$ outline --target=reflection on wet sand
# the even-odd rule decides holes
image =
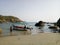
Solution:
[[[0,27],[0,38],[2,35],[2,29]]]
[[[16,31],[10,32],[10,36],[15,35],[27,35],[31,34],[31,31],[29,30],[25,31]]]
[[[0,34],[0,37],[2,37],[2,34]]]
[[[30,35],[31,33],[31,31],[29,30],[25,31],[14,31],[10,32],[5,35],[2,33],[0,33],[0,37],[12,36],[24,35]]]

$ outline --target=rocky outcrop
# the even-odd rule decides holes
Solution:
[[[60,17],[57,22],[57,26],[60,27]]]
[[[23,21],[18,18],[13,16],[4,16],[0,15],[0,23],[7,22],[21,22]]]
[[[50,26],[49,29],[57,29],[59,27],[55,26]]]
[[[39,22],[34,25],[36,26],[44,26],[44,22],[43,21],[39,21]]]

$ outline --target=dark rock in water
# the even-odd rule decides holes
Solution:
[[[35,26],[39,26],[39,23],[36,23]]]
[[[55,26],[50,26],[49,29],[57,29],[57,27]]]
[[[60,30],[58,30],[58,33],[60,33]]]
[[[59,26],[60,28],[60,17],[59,20],[57,22],[57,26]]]
[[[39,21],[39,22],[34,25],[37,26],[43,26],[44,24],[44,22],[43,21]]]

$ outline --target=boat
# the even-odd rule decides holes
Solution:
[[[26,26],[22,25],[13,25],[12,28],[13,26],[13,30],[20,31],[27,31]]]
[[[20,31],[27,31],[28,28],[30,30],[34,28],[31,27],[28,27],[25,25],[13,25],[12,28],[13,26],[13,30]]]

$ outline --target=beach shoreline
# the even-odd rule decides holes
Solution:
[[[13,36],[0,37],[0,45],[60,45],[60,34],[58,33],[39,33],[41,34],[28,35],[22,35],[14,36],[12,35]]]

